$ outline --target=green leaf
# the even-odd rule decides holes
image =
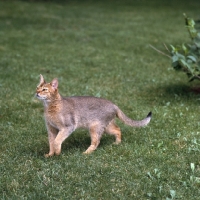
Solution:
[[[200,177],[196,177],[196,180],[194,180],[198,183],[200,183]]]
[[[190,166],[193,173],[194,173],[195,167],[194,163],[190,163]]]
[[[189,75],[193,74],[193,70],[194,71],[191,67],[184,59],[180,59],[179,62],[179,63],[182,67],[187,69],[187,73],[190,73],[187,75]]]
[[[188,56],[186,57],[196,63],[197,61],[195,57],[193,56]]]
[[[188,66],[187,62],[183,59],[179,59],[179,63],[184,67],[188,67]]]
[[[181,59],[186,60],[184,55],[183,55],[179,53],[175,54],[177,55],[179,59]]]
[[[177,55],[173,55],[172,57],[172,61],[173,63],[178,61],[179,59]]]
[[[194,42],[197,47],[200,48],[200,41],[196,41]]]
[[[175,190],[170,190],[170,194],[173,200],[175,198],[176,192]]]
[[[172,45],[170,45],[172,49],[172,53],[174,53],[178,52],[177,48],[176,48]]]
[[[187,18],[188,26],[194,27],[195,25],[195,23],[193,19],[189,18]]]
[[[187,47],[183,44],[182,43],[182,48],[185,54],[186,56],[188,52],[188,51]]]

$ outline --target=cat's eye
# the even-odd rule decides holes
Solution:
[[[48,89],[47,88],[43,88],[42,92],[43,91],[47,91]]]

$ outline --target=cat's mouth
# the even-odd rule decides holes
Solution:
[[[45,100],[46,98],[47,97],[41,96],[37,93],[36,92],[36,97],[41,100]]]

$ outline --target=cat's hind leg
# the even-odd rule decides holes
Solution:
[[[115,137],[115,139],[116,139],[114,144],[120,144],[121,142],[121,131],[119,127],[115,124],[114,120],[110,122],[106,128],[106,130],[105,130],[108,134],[116,136]]]
[[[101,137],[103,133],[104,129],[101,125],[101,124],[97,122],[98,123],[92,123],[89,128],[90,135],[91,139],[91,144],[88,148],[84,153],[85,154],[89,154],[93,152],[98,146],[100,142]]]

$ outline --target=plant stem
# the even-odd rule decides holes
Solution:
[[[157,49],[153,46],[150,44],[149,45],[150,47],[155,50],[159,53],[164,55],[170,58],[171,60],[171,56],[167,54],[166,54],[163,52]]]

